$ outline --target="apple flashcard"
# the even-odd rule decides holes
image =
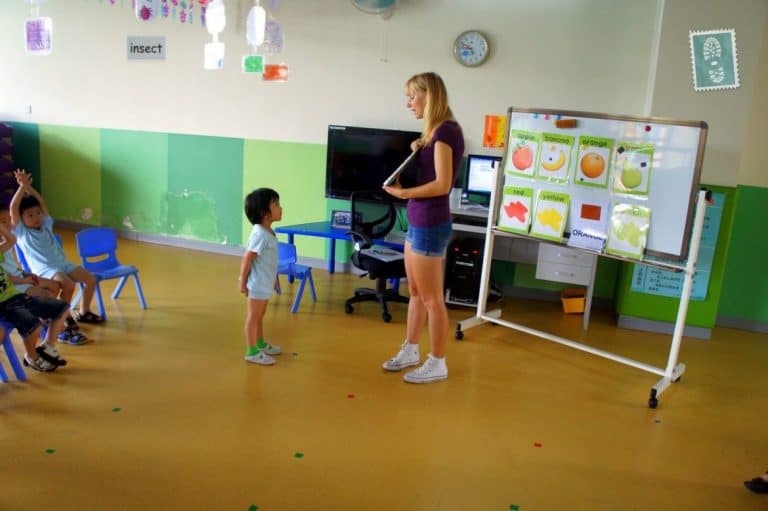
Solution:
[[[542,139],[536,172],[536,176],[540,180],[558,183],[568,183],[569,171],[574,139],[574,136],[561,134],[543,133]]]
[[[614,167],[613,192],[618,193],[638,195],[648,195],[650,187],[651,170],[654,151],[654,146],[650,144],[644,144],[625,142],[619,142],[617,146]]]
[[[561,242],[568,214],[568,209],[570,200],[570,196],[565,193],[541,190],[536,201],[535,209],[535,213],[532,219],[532,223],[530,235],[536,237]]]
[[[614,205],[610,221],[610,228],[606,248],[607,253],[635,259],[642,259],[646,244],[651,212],[650,208],[634,204],[625,204],[619,203]]]
[[[541,134],[522,130],[512,129],[510,131],[508,152],[507,155],[505,172],[509,175],[530,178],[534,178],[535,165],[541,139]]]
[[[609,165],[613,144],[613,140],[609,138],[581,135],[578,140],[578,150],[577,163],[575,167],[574,183],[578,185],[602,188],[607,188],[608,184],[609,169]]]
[[[531,214],[533,207],[533,188],[529,188],[517,186],[505,186],[503,192],[503,197],[498,224],[499,229],[510,232],[524,234],[528,233],[531,220]]]

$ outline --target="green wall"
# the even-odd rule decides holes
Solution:
[[[736,193],[736,205],[734,216],[738,221],[733,223],[719,311],[720,316],[768,324],[768,275],[766,259],[768,252],[768,236],[766,232],[766,220],[768,216],[768,188],[748,186],[738,186]]]
[[[720,304],[726,263],[726,256],[731,237],[731,231],[736,203],[736,189],[706,185],[712,191],[725,194],[725,202],[712,267],[706,300],[690,300],[686,324],[710,329],[715,326]],[[667,322],[675,322],[680,299],[654,295],[631,291],[631,281],[634,267],[633,263],[622,263],[617,294],[617,312],[622,315]]]

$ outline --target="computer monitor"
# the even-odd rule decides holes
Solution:
[[[496,184],[495,175],[495,171],[500,167],[501,157],[485,155],[476,155],[470,154],[467,158],[467,164],[465,190],[468,194],[474,194],[483,196],[484,203],[487,205],[490,200],[490,195]]]

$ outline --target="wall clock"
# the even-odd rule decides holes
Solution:
[[[470,30],[462,33],[455,39],[453,49],[454,55],[458,62],[465,66],[472,67],[478,66],[485,62],[489,54],[490,47],[486,36],[477,30]]]

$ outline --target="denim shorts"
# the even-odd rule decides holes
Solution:
[[[0,319],[12,324],[18,331],[22,338],[25,338],[33,333],[36,328],[40,325],[40,319],[56,319],[63,315],[69,308],[69,304],[64,301],[52,298],[34,297],[24,294],[19,294],[12,297],[7,301],[0,303]]]
[[[445,257],[447,248],[452,232],[452,222],[447,222],[441,225],[430,227],[419,227],[409,226],[407,232],[406,239],[411,245],[411,251],[420,255],[438,257]]]

